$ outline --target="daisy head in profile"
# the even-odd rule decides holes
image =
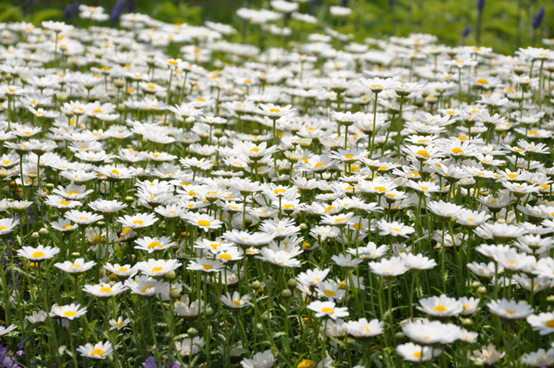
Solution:
[[[108,341],[104,342],[100,342],[94,345],[88,343],[84,345],[78,347],[77,350],[81,355],[83,357],[95,359],[100,360],[104,360],[109,357],[113,354],[113,349],[112,344]]]

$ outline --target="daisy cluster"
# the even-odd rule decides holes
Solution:
[[[1,364],[10,367],[81,367],[94,361],[112,367],[369,367],[498,365],[514,367],[554,365],[551,334],[554,330],[553,256],[554,204],[552,195],[554,111],[552,97],[554,52],[541,48],[523,48],[511,56],[495,54],[491,48],[440,45],[436,36],[421,34],[355,43],[350,36],[322,26],[317,18],[298,11],[299,3],[275,0],[269,9],[238,9],[243,29],[208,21],[201,26],[167,24],[143,14],[123,14],[120,29],[95,26],[83,30],[61,22],[45,21],[40,28],[26,23],[2,24],[3,45],[0,55],[0,272]],[[82,18],[100,21],[107,19],[102,8],[81,7]],[[331,16],[349,16],[349,8],[331,7]]]

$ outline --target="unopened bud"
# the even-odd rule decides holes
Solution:
[[[63,102],[67,101],[68,96],[67,93],[61,92],[60,92],[56,94],[56,96],[57,100],[63,103]]]
[[[114,82],[114,84],[116,88],[120,88],[124,87],[125,83],[126,82],[122,79],[115,79]]]
[[[178,289],[174,288],[172,288],[169,293],[170,297],[174,299],[178,299],[179,298],[181,293],[180,292]]]

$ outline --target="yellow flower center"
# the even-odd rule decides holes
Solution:
[[[324,292],[324,296],[325,295],[328,297],[335,297],[336,295],[336,293],[334,291],[330,290],[325,290]]]
[[[457,147],[452,149],[452,153],[457,154],[463,154],[464,152],[461,148]]]
[[[153,242],[148,245],[148,249],[153,249],[159,247],[159,248],[163,248],[163,245],[159,242],[157,241],[155,241]]]

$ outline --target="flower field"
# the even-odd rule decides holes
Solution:
[[[78,6],[79,17],[91,24],[84,28],[57,21],[2,23],[0,78],[0,367],[131,367],[158,368],[215,367],[496,367],[554,367],[554,281],[553,114],[554,40],[544,39],[541,47],[523,47],[508,56],[485,46],[444,46],[436,35],[417,33],[404,37],[372,38],[370,29],[363,43],[329,26],[316,33],[301,30],[302,24],[318,24],[318,18],[300,11],[298,2],[275,0],[267,8],[238,8],[239,27],[206,20],[201,26],[165,23],[145,14],[120,12],[118,27],[99,26],[110,17],[101,7]],[[338,26],[352,15],[352,8],[331,5],[328,15]],[[545,15],[544,7],[532,22],[536,32]]]

